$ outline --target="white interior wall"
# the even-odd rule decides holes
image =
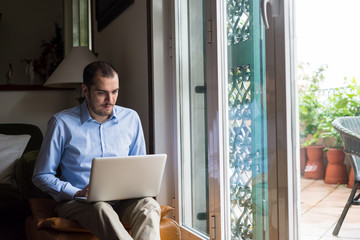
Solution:
[[[74,99],[77,97],[75,90],[42,90],[40,91],[14,91],[0,92],[0,108],[1,112],[0,117],[0,123],[29,123],[38,126],[45,135],[48,121],[54,113],[70,107],[76,106],[78,102]]]
[[[147,41],[146,1],[136,1],[131,5],[100,32],[97,31],[97,27],[94,11],[93,18],[94,45],[93,49],[98,55],[98,59],[106,61],[113,65],[119,72],[120,87],[118,101],[119,105],[133,109],[138,112],[141,119],[144,131],[146,142],[149,143],[149,119],[148,96],[148,64]]]
[[[157,199],[161,205],[173,205],[174,191],[174,167],[172,127],[172,112],[171,108],[172,102],[171,83],[169,80],[169,59],[167,53],[167,45],[168,14],[167,1],[159,0],[152,0],[152,22],[153,31],[152,35],[153,47],[153,66],[148,66],[147,15],[147,1],[136,1],[113,21],[100,32],[96,31],[96,21],[94,18],[94,50],[99,54],[98,59],[107,61],[114,65],[119,72],[120,82],[119,104],[136,110],[139,114],[142,121],[147,144],[149,139],[149,119],[148,96],[148,67],[153,67],[154,112],[155,153],[167,153],[168,159],[163,180],[160,194]]]
[[[153,73],[154,105],[154,123],[155,145],[155,152],[166,153],[168,157],[167,164],[162,187],[160,202],[163,201],[168,205],[176,207],[175,200],[175,190],[176,192],[175,180],[177,168],[176,167],[176,143],[174,133],[174,110],[173,106],[175,97],[171,71],[171,61],[169,45],[169,40],[171,23],[169,15],[169,1],[163,0],[152,0],[152,45],[153,56],[152,60],[153,64]],[[172,214],[175,214],[175,210]]]

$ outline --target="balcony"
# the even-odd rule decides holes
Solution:
[[[351,190],[346,184],[337,185],[335,184],[328,184],[324,183],[324,180],[318,180],[306,179],[302,177],[301,180],[301,211],[299,235],[301,240],[321,240],[340,239],[344,240],[349,239],[359,239],[360,233],[360,206],[354,206],[350,207],[343,224],[337,237],[332,235],[333,230],[345,205]]]

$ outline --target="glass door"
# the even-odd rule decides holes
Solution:
[[[178,194],[179,222],[182,227],[202,239],[285,239],[289,236],[293,236],[292,204],[291,177],[291,147],[288,99],[290,93],[288,84],[285,48],[285,18],[277,8],[269,8],[271,14],[280,16],[275,24],[274,17],[269,17],[269,30],[265,31],[262,14],[265,10],[267,2],[276,3],[286,13],[286,1],[264,0],[222,0],[216,1],[194,0],[175,0],[175,53],[177,128],[179,189]]]
[[[227,87],[225,95],[227,99],[227,113],[224,117],[228,133],[227,143],[225,150],[228,156],[227,162],[226,175],[228,193],[225,200],[229,203],[228,214],[230,219],[231,231],[231,239],[268,239],[268,185],[267,130],[266,107],[265,47],[264,28],[261,17],[260,1],[241,1],[227,0],[226,5],[227,71]]]

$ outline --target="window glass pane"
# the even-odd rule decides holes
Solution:
[[[182,225],[197,231],[201,234],[208,235],[209,229],[208,223],[209,218],[208,209],[208,171],[207,152],[206,99],[206,89],[204,67],[205,56],[204,51],[204,31],[203,0],[192,0],[184,1],[182,0],[177,2],[177,16],[178,34],[177,45],[179,60],[177,82],[178,80],[179,108],[180,135],[181,161],[181,204],[182,208],[181,217]]]
[[[79,1],[81,0],[72,0],[72,17],[73,21],[72,22],[73,28],[72,26],[73,32],[73,46],[79,46],[80,31],[79,20]]]
[[[89,46],[91,50],[90,41],[91,32],[90,25],[90,14],[89,7],[90,9],[89,0],[72,0],[72,22],[73,42],[73,46]]]

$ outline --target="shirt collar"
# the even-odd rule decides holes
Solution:
[[[85,99],[83,103],[80,106],[80,116],[81,124],[83,124],[88,121],[92,121],[94,120],[91,116],[88,109],[87,104],[87,100]],[[114,107],[110,117],[109,120],[114,120],[117,124],[119,117],[118,113],[119,112],[115,111],[115,107]]]

